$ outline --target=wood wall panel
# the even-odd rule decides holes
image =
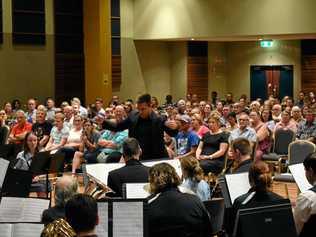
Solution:
[[[208,57],[203,56],[199,57],[195,56],[188,57],[187,68],[188,84],[187,92],[191,94],[197,94],[200,100],[207,100],[208,96]]]
[[[121,73],[122,75],[121,68],[121,56],[119,55],[112,55],[112,90],[115,91],[119,90],[120,89],[121,81]]]
[[[316,87],[316,55],[302,55],[302,90],[305,92],[314,91],[315,93]]]

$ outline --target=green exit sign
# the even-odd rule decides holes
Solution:
[[[260,46],[263,48],[269,48],[273,46],[273,41],[271,40],[264,40],[260,41]]]

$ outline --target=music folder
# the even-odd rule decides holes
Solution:
[[[39,223],[18,223],[14,224],[6,223],[0,223],[0,236],[3,237],[31,237],[40,236],[43,229],[44,229],[44,225]]]
[[[229,174],[228,174],[219,178],[219,183],[224,199],[225,203],[225,207],[228,208],[232,207],[233,204],[235,199],[240,196],[248,192],[251,187],[249,183],[248,176],[248,172],[243,172],[245,173]]]
[[[31,172],[29,171],[15,169],[9,168],[6,173],[1,191],[1,196],[20,197],[28,197],[32,181],[33,176]]]
[[[41,223],[41,216],[44,210],[48,208],[50,200],[46,199],[32,198],[25,198],[7,197],[3,197],[0,204],[0,223]]]
[[[9,163],[9,161],[2,158],[0,158],[0,190],[2,189],[3,183],[8,169],[10,161]]]
[[[96,228],[97,235],[101,237],[148,237],[148,227],[146,215],[147,205],[147,201],[140,199],[109,199],[104,202],[99,202],[98,205],[99,224]]]
[[[313,187],[308,181],[305,175],[305,169],[303,164],[301,163],[298,164],[290,165],[289,168],[290,171],[293,176],[294,179],[300,191],[300,192],[304,192]]]
[[[150,195],[149,190],[149,183],[124,183],[122,188],[123,198],[128,199],[145,199]]]

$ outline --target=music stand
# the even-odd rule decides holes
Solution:
[[[33,176],[31,172],[29,171],[15,169],[9,168],[7,171],[1,191],[1,196],[18,197],[28,197],[32,181]]]
[[[291,205],[287,199],[287,203],[273,205],[253,208],[240,209],[237,214],[235,223],[234,228],[233,237],[254,237],[252,236],[261,237],[266,237],[264,236],[275,237],[283,236],[290,237],[297,237],[295,225],[292,212]]]

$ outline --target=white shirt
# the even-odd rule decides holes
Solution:
[[[310,216],[316,214],[316,194],[313,190],[308,190],[298,195],[296,206],[294,210],[294,218],[298,234],[301,232],[304,225],[308,220]]]

